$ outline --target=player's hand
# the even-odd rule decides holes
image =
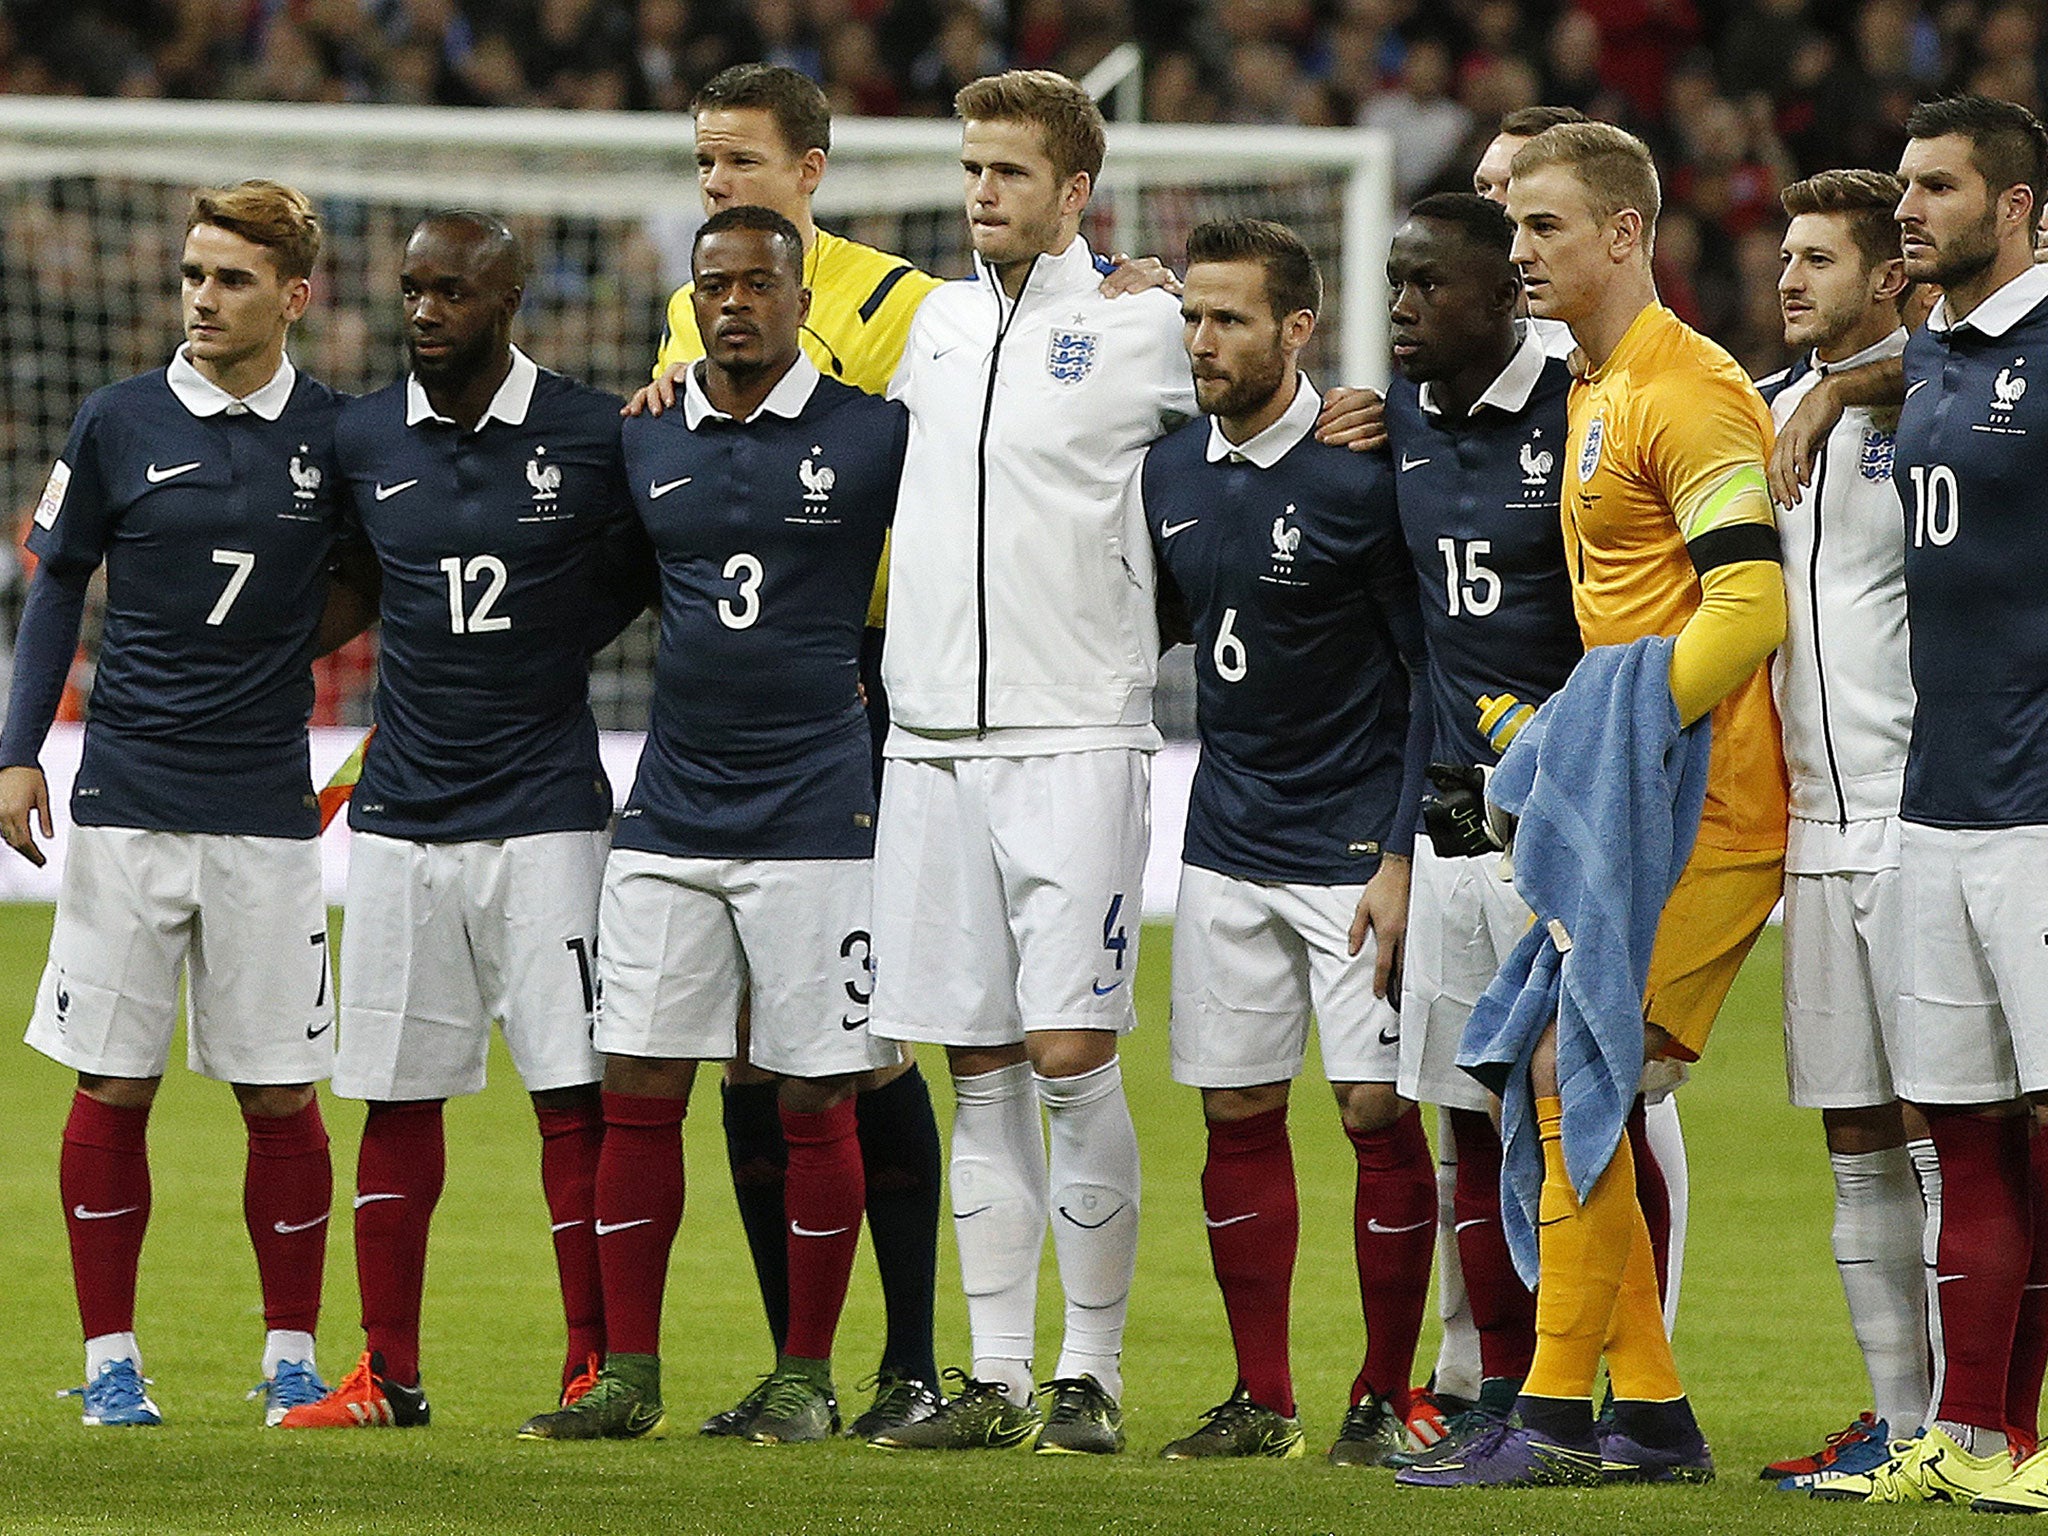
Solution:
[[[1386,446],[1389,437],[1384,422],[1384,400],[1378,393],[1368,388],[1339,386],[1326,391],[1315,431],[1316,440],[1327,445],[1346,447],[1359,452],[1376,451]]]
[[[1182,293],[1181,280],[1157,257],[1134,258],[1121,252],[1112,256],[1112,270],[1100,281],[1099,292],[1106,297],[1115,297],[1160,288],[1177,297]]]
[[[54,834],[47,783],[41,768],[33,766],[17,766],[0,769],[0,836],[34,866],[43,867],[47,860],[34,839],[32,817],[40,824],[42,836],[49,840]]]
[[[673,365],[654,381],[638,390],[622,408],[621,414],[630,418],[645,414],[656,417],[675,406],[690,365],[685,362]]]
[[[1773,502],[1788,509],[1799,501],[1804,488],[1811,483],[1814,461],[1844,410],[1828,380],[1824,378],[1803,398],[1785,423],[1779,428],[1767,468],[1767,477]]]
[[[1398,996],[1408,914],[1411,861],[1407,856],[1383,855],[1379,868],[1363,890],[1349,933],[1349,954],[1359,954],[1369,932],[1377,943],[1373,988],[1375,997]]]

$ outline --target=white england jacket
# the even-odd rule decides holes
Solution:
[[[1160,289],[1109,299],[1097,291],[1104,270],[1078,237],[1063,253],[1036,260],[1014,305],[978,257],[974,277],[941,285],[920,306],[889,394],[909,405],[911,424],[892,541],[883,672],[900,753],[902,733],[941,738],[1022,729],[1117,727],[1149,729],[1159,647],[1154,609],[1155,575],[1149,537],[1129,488],[1148,444],[1196,410],[1176,298]]]
[[[1797,504],[1779,513],[1789,611],[1788,637],[1773,661],[1772,680],[1783,726],[1796,843],[1801,821],[1847,825],[1897,815],[1914,701],[1908,666],[1907,608],[1903,574],[1904,520],[1892,477],[1894,434],[1866,409],[1846,409],[1816,461],[1813,481]],[[1772,393],[1772,379],[1761,382],[1780,426],[1824,373],[1810,364]],[[1824,371],[1843,369],[1901,354],[1908,338],[1902,328],[1882,342]]]

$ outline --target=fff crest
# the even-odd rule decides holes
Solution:
[[[1082,382],[1092,371],[1098,359],[1101,339],[1098,333],[1066,328],[1054,328],[1050,334],[1047,358],[1047,371],[1056,382],[1072,385]]]

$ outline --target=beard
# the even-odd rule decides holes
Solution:
[[[417,352],[414,339],[408,335],[406,344],[409,364],[412,371],[424,381],[459,383],[482,372],[499,353],[499,341],[492,331],[486,329],[438,357],[423,357]]]
[[[1983,218],[1978,224],[1939,247],[1927,264],[1929,270],[1922,274],[1908,272],[1909,277],[1946,287],[1969,282],[1989,269],[1998,255],[1996,211],[1988,208]]]
[[[1198,404],[1205,413],[1224,418],[1240,418],[1253,414],[1273,398],[1288,377],[1285,354],[1276,348],[1270,355],[1228,377],[1215,377],[1195,381]]]

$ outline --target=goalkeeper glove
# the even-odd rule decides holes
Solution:
[[[1484,795],[1484,769],[1439,763],[1430,765],[1426,773],[1435,792],[1422,799],[1423,827],[1437,855],[1446,858],[1469,857],[1496,851],[1504,845],[1490,831]]]

